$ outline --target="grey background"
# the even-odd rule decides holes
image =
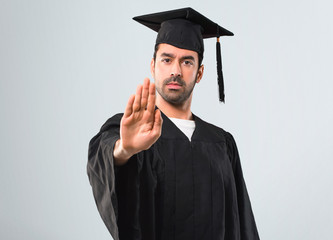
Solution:
[[[0,189],[0,239],[111,239],[97,211],[86,173],[87,149],[89,141],[108,117],[123,110],[129,96],[145,77],[150,77],[149,66],[156,34],[131,20],[136,15],[190,6],[234,32],[235,36],[222,38],[222,45],[226,93],[226,104],[219,104],[216,85],[215,39],[205,41],[205,72],[203,80],[196,88],[193,103],[193,112],[204,119],[222,127],[233,134],[238,144],[245,176],[261,238],[273,240],[318,239],[325,240],[332,239],[331,233],[333,212],[332,175],[333,146],[332,142],[333,32],[332,1],[293,1],[289,0],[271,1],[258,0],[248,1],[160,1],[44,0],[0,0],[0,104],[1,114]]]

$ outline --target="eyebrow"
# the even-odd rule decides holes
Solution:
[[[167,53],[163,52],[161,55],[161,57],[166,57],[175,58],[175,55],[171,54],[172,53]]]
[[[189,55],[184,55],[186,56],[182,56],[181,59],[182,60],[191,60],[195,62],[195,58],[193,56]],[[166,57],[175,58],[175,55],[170,53],[165,53],[164,51],[161,55],[161,57]]]

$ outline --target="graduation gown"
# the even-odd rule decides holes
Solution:
[[[99,133],[90,141],[89,148],[87,171],[95,200],[99,212],[114,240],[242,240],[255,240],[259,238],[243,176],[236,144],[231,134],[194,116],[196,126],[191,141],[163,114],[162,134],[155,144],[149,149],[132,156],[124,166],[114,167],[113,151],[114,145],[119,138],[119,131],[122,114],[117,114],[108,120],[102,127]]]

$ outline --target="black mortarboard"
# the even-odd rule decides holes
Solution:
[[[133,17],[133,19],[159,33],[156,40],[156,44],[165,43],[172,45],[179,48],[196,51],[201,56],[203,56],[204,48],[203,39],[206,38],[217,37],[216,52],[217,50],[217,69],[220,101],[224,101],[224,87],[222,69],[221,50],[219,40],[219,36],[233,36],[233,33],[213,22],[201,14],[191,8],[184,8],[180,9]]]

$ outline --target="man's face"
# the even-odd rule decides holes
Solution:
[[[153,59],[151,65],[151,71],[154,78],[157,92],[164,100],[174,105],[180,105],[191,100],[193,89],[196,83],[197,83],[201,80],[203,72],[203,66],[199,66],[198,52],[178,48],[168,44],[160,44],[157,52],[156,53],[156,60]]]

